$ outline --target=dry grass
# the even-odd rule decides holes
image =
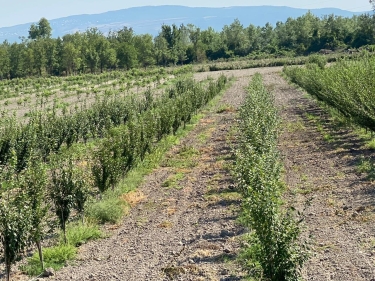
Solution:
[[[147,198],[144,194],[143,192],[139,191],[131,191],[131,192],[124,194],[121,197],[121,199],[128,203],[132,208],[134,207],[145,200]]]
[[[174,224],[169,221],[165,221],[161,223],[157,226],[160,228],[172,228],[173,225]]]

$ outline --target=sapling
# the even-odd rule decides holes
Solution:
[[[77,183],[76,170],[72,159],[68,159],[64,161],[59,161],[55,164],[57,164],[51,173],[52,177],[52,183],[50,189],[50,196],[52,200],[54,206],[55,212],[58,218],[63,234],[64,238],[64,242],[67,243],[66,232],[66,224],[70,216],[71,210],[74,205],[74,196],[76,189]]]
[[[23,176],[17,176],[15,170],[17,160],[16,155],[14,150],[12,150],[12,155],[7,166],[0,167],[0,186],[1,190],[0,197],[0,240],[3,247],[3,251],[6,273],[6,281],[10,280],[11,267],[28,244],[30,229],[30,212],[28,207],[26,194],[24,190],[19,187],[19,182],[23,180]]]
[[[45,202],[45,195],[47,180],[46,168],[44,164],[38,163],[33,162],[30,166],[26,171],[22,185],[22,189],[26,191],[28,203],[30,210],[31,215],[30,220],[31,227],[30,232],[30,240],[36,244],[41,264],[42,270],[44,270],[44,265],[42,247],[41,242],[43,238],[45,226],[47,212],[48,210],[48,206]]]

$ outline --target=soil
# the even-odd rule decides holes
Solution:
[[[264,82],[275,94],[275,100],[280,109],[283,131],[280,137],[279,143],[285,167],[285,180],[288,187],[288,192],[286,196],[287,202],[301,212],[305,220],[303,226],[303,235],[310,245],[311,251],[310,259],[303,268],[303,280],[335,280],[339,281],[350,280],[366,281],[375,280],[375,248],[374,183],[367,179],[367,175],[358,172],[358,165],[363,157],[374,157],[374,153],[365,148],[363,141],[354,133],[352,129],[340,126],[322,109],[316,101],[291,85],[278,75],[270,74],[264,76]]]
[[[374,183],[368,179],[367,175],[358,171],[358,163],[364,158],[375,158],[375,153],[365,148],[364,143],[351,128],[340,126],[311,98],[302,91],[289,84],[280,75],[281,68],[254,69],[203,73],[195,73],[195,79],[200,80],[210,77],[217,78],[221,73],[236,77],[237,81],[225,93],[215,107],[210,109],[191,132],[169,151],[160,167],[150,174],[136,193],[133,207],[122,223],[114,228],[109,238],[91,242],[80,247],[78,260],[59,271],[52,280],[244,280],[245,273],[235,261],[240,247],[240,237],[246,231],[236,222],[241,202],[228,168],[232,160],[230,143],[233,139],[236,110],[243,100],[246,87],[254,73],[259,72],[263,75],[265,84],[275,95],[275,101],[280,111],[282,130],[279,141],[279,146],[285,170],[284,177],[287,187],[285,198],[287,204],[296,208],[304,220],[302,224],[302,239],[307,240],[312,252],[303,269],[303,280],[359,280],[368,281],[375,280]]]

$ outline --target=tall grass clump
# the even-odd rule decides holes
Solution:
[[[281,199],[284,188],[284,184],[281,179],[281,166],[277,145],[279,118],[277,110],[274,104],[274,98],[263,85],[261,75],[257,74],[253,79],[248,89],[248,94],[244,103],[240,110],[238,127],[239,135],[239,142],[236,151],[236,165],[234,166],[238,187],[244,198],[242,208],[241,222],[251,231],[246,237],[246,242],[240,260],[253,276],[273,281],[298,280],[300,276],[300,270],[307,257],[305,244],[300,242],[300,229],[292,214],[284,205]]]

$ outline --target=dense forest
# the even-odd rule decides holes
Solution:
[[[51,28],[49,22],[43,18],[36,24],[31,25],[28,38],[22,38],[22,42],[10,44],[7,40],[0,45],[0,79],[16,78],[33,76],[68,75],[79,73],[95,73],[110,69],[129,69],[135,67],[147,67],[155,65],[163,66],[247,56],[254,57],[304,55],[324,49],[334,50],[348,48],[358,48],[365,45],[375,44],[374,34],[375,16],[366,14],[349,18],[331,15],[321,18],[314,16],[311,12],[295,19],[290,18],[285,22],[278,22],[275,27],[268,23],[263,27],[251,25],[245,28],[237,19],[230,25],[225,25],[219,33],[211,28],[203,30],[193,25],[181,26],[171,25],[164,25],[156,38],[148,34],[138,35],[130,28],[125,27],[120,30],[104,34],[95,28],[91,28],[82,33],[68,34],[58,38],[51,38]]]

